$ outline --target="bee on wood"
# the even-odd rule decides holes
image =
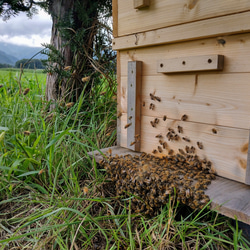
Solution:
[[[163,150],[162,150],[161,146],[158,146],[158,149],[159,153],[162,153]]]
[[[150,121],[150,123],[152,127],[156,127],[156,124],[152,121]]]
[[[117,115],[117,118],[120,118],[122,116],[122,112],[119,111]]]
[[[145,101],[143,101],[142,104],[143,107],[145,107]]]
[[[188,117],[185,113],[181,118],[182,121],[187,121]]]
[[[132,123],[129,123],[125,125],[124,128],[126,129],[132,125]]]
[[[172,133],[175,133],[174,129],[170,128],[168,128],[168,131]]]
[[[155,148],[152,152],[154,154],[156,154],[158,152]]]
[[[214,128],[213,127],[212,132],[215,134],[217,134],[217,130]]]
[[[159,134],[154,137],[158,138],[160,138],[164,137],[160,134]]]
[[[178,133],[183,133],[183,128],[182,127],[178,125],[177,130],[178,128]]]
[[[161,102],[161,98],[157,96],[155,96],[155,100],[158,100],[156,101]]]
[[[172,149],[171,148],[168,152],[169,155],[173,155],[174,154],[174,150]]]
[[[163,143],[163,140],[160,139],[159,141],[160,145],[163,145],[164,141]]]
[[[154,110],[155,106],[153,103],[150,103],[149,109]]]
[[[191,142],[191,140],[187,137],[182,137],[183,140],[187,142]]]
[[[178,149],[181,154],[185,155],[185,153],[183,149]]]
[[[199,149],[203,149],[203,145],[202,142],[197,142],[197,145]]]
[[[173,138],[175,141],[178,141],[180,137],[178,136],[180,135],[175,134]]]
[[[155,100],[155,97],[151,92],[150,95],[151,100]]]
[[[163,144],[162,144],[164,149],[168,148],[167,147],[167,142],[163,142]]]
[[[186,153],[189,153],[190,149],[190,147],[188,146],[185,147]]]
[[[154,123],[157,124],[159,123],[159,119],[157,118],[155,118]]]
[[[195,147],[193,146],[191,146],[190,151],[191,154],[194,154],[195,152]]]
[[[167,117],[165,114],[163,117],[163,121],[166,121]]]

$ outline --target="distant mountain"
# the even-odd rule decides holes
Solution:
[[[33,58],[40,59],[46,59],[46,56],[39,53],[40,51],[44,49],[41,47],[32,47],[19,45],[9,44],[11,43],[0,42],[0,63],[7,63],[13,65],[14,65],[16,61],[23,59],[29,59],[35,55],[36,53],[37,55]]]
[[[3,64],[7,64],[14,65],[17,60],[18,62],[18,58],[15,57],[11,55],[7,54],[4,52],[0,50],[0,63]]]

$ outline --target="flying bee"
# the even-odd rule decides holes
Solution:
[[[163,150],[162,150],[161,146],[158,146],[158,149],[159,153],[162,153]]]
[[[162,144],[164,149],[168,148],[167,147],[167,142],[163,142],[163,144]]]
[[[203,145],[202,142],[197,142],[197,147],[198,145],[199,149],[203,149]]]
[[[136,141],[134,141],[130,143],[130,146],[134,146],[132,145],[136,144]]]
[[[212,132],[215,134],[217,134],[217,130],[214,128],[213,127]]]
[[[182,121],[187,121],[188,117],[185,113],[181,118]]]
[[[182,127],[178,125],[177,130],[178,128],[178,133],[183,133],[183,128]]]
[[[127,119],[131,120],[132,118],[132,116],[131,116]]]
[[[124,128],[126,129],[132,125],[132,123],[129,123],[125,125]]]
[[[167,117],[165,114],[163,117],[163,121],[166,121]]]
[[[153,103],[150,103],[149,109],[150,109],[154,110],[155,106]]]
[[[188,142],[192,141],[187,137],[182,137],[183,140],[187,142]]]
[[[112,150],[113,149],[109,148],[106,153],[111,156],[112,154]]]

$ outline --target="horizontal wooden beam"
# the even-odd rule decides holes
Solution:
[[[134,9],[140,9],[146,7],[148,7],[150,3],[150,0],[134,0]]]
[[[224,61],[224,56],[222,55],[203,55],[199,56],[192,56],[175,58],[159,60],[157,62],[157,72],[160,73],[172,73],[202,71],[221,70],[223,69]]]
[[[212,201],[211,205],[211,209],[219,212],[219,213],[231,218],[235,219],[235,215],[238,220],[248,224],[250,224],[250,186],[245,185],[234,181],[219,177],[217,177],[208,187],[208,189],[204,192],[209,196]],[[100,149],[104,153],[110,153],[110,149],[112,150],[112,155],[124,155],[129,154],[134,155],[138,155],[141,153],[134,152],[128,149],[121,147],[116,146],[111,148]],[[97,163],[102,159],[102,155],[98,151],[94,151],[89,153],[90,156],[94,156]]]
[[[250,32],[250,22],[246,22],[246,20],[250,20],[250,11],[245,12],[221,17],[219,17],[209,19],[185,24],[177,25],[165,28],[143,32],[125,36],[119,37],[113,39],[113,50],[120,50],[150,46],[158,45],[162,44],[173,43],[197,39],[219,36],[223,36],[231,34]]]

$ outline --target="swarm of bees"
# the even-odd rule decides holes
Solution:
[[[118,196],[133,197],[131,201],[131,207],[134,212],[139,213],[143,213],[151,216],[156,215],[160,208],[170,200],[173,200],[175,196],[178,201],[189,206],[194,209],[198,208],[202,209],[211,199],[203,192],[215,177],[215,173],[213,169],[210,161],[202,160],[196,155],[186,154],[182,149],[179,153],[175,154],[173,153],[166,156],[160,157],[146,153],[142,153],[134,156],[130,155],[118,156],[119,155],[112,156],[109,151],[106,158],[103,158],[99,163],[101,167],[105,168],[109,177],[114,183],[116,190]],[[157,150],[162,150],[160,145]]]

